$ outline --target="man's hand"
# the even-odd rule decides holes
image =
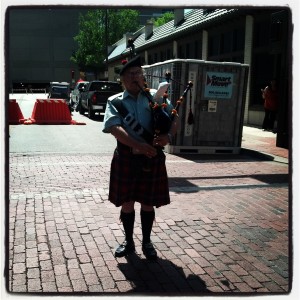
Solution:
[[[154,138],[153,142],[153,146],[157,146],[162,147],[166,146],[169,142],[169,139],[168,134],[162,134],[164,135],[159,135]]]
[[[139,143],[139,145],[137,147],[133,148],[133,153],[136,154],[142,154],[150,158],[151,158],[157,155],[157,149],[150,145],[146,143]]]

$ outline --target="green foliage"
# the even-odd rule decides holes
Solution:
[[[84,15],[80,15],[79,20],[79,33],[74,38],[78,45],[77,51],[73,53],[70,59],[78,65],[79,69],[84,70],[91,69],[95,70],[103,68],[106,55],[107,45],[110,45],[121,39],[124,33],[136,31],[139,25],[139,14],[137,11],[128,9],[100,9],[98,10],[89,11]],[[106,33],[106,23],[107,25],[107,36]],[[106,16],[107,18],[107,24],[106,21]]]
[[[139,27],[139,12],[135,10],[125,9],[120,9],[116,10],[109,10],[109,34],[108,41],[110,46],[123,37],[123,33],[124,34],[128,32],[136,32]]]
[[[165,13],[161,16],[155,19],[153,17],[151,20],[154,24],[157,28],[158,27],[165,24],[166,23],[174,19],[174,13],[172,12],[167,12]]]

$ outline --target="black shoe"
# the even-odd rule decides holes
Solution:
[[[131,242],[127,242],[126,239],[123,243],[118,246],[115,252],[115,257],[123,257],[130,253],[135,251],[135,246],[133,241]]]
[[[142,248],[142,250],[144,254],[148,260],[156,260],[157,258],[157,253],[152,243],[150,242],[148,243],[143,243]]]

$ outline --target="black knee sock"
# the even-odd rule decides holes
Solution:
[[[155,211],[144,211],[142,210],[140,211],[142,228],[143,239],[142,243],[149,243],[150,241],[150,237],[154,220],[155,216]]]
[[[127,242],[132,242],[133,240],[133,233],[135,217],[135,211],[134,211],[130,213],[125,213],[122,211],[121,210],[120,218],[123,224],[124,229],[125,233],[125,238]]]

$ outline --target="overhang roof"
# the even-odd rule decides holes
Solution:
[[[138,35],[134,40],[135,49],[137,53],[138,52],[144,49],[159,43],[163,40],[172,40],[178,36],[182,36],[184,32],[195,31],[195,29],[200,28],[206,25],[211,22],[216,21],[225,17],[237,11],[237,9],[216,9],[212,10],[202,9],[194,9],[184,15],[184,20],[176,26],[174,24],[174,19],[165,24],[161,26],[153,28],[153,34],[147,39],[145,39],[145,32],[140,30]],[[129,54],[129,50],[127,47],[125,39],[123,43],[118,42],[114,45],[118,45],[114,49],[110,54],[108,58],[109,61],[113,61]]]

